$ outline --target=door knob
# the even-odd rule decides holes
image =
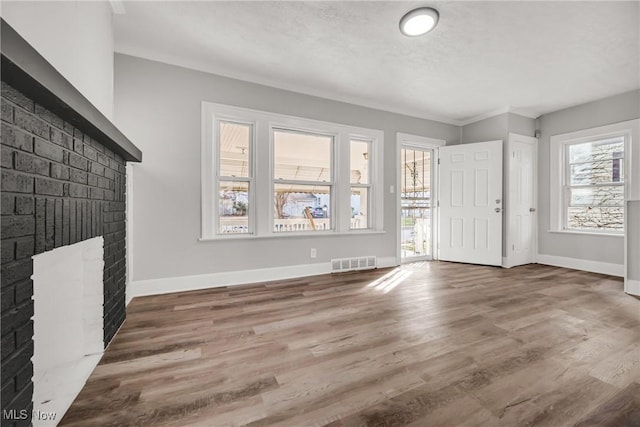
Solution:
[[[497,207],[495,208],[495,212],[500,213],[501,212],[501,208]]]
[[[534,208],[530,208],[529,210],[530,212],[534,212],[537,210]]]

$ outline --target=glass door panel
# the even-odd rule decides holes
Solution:
[[[401,213],[400,217],[401,225],[401,257],[403,261],[432,258],[432,226],[431,203],[431,170],[432,155],[431,150],[422,150],[414,148],[402,148],[400,157],[401,177]]]

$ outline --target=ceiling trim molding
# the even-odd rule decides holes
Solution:
[[[511,109],[510,113],[516,114],[527,118],[533,119],[537,119],[542,114],[539,114],[535,113],[530,110],[522,109]]]
[[[527,111],[521,110],[512,109],[511,107],[501,108],[502,109],[495,110],[479,115],[460,121],[458,120],[459,126],[464,126],[486,119],[490,118],[507,113],[517,114],[518,115],[532,119],[536,119],[540,116],[533,113]]]
[[[460,121],[459,122],[459,126],[464,126],[483,120],[490,118],[507,113],[512,112],[510,108],[508,107],[495,110],[479,115]]]
[[[241,81],[319,98],[387,112],[462,127],[479,121],[506,113],[511,113],[536,120],[540,115],[524,110],[513,109],[509,107],[505,107],[461,120],[431,114],[417,113],[412,108],[400,108],[365,99],[310,89],[299,85],[283,84],[267,79],[256,78],[246,75],[239,76],[219,68],[195,61],[190,61],[170,55],[155,53],[150,54],[126,47],[115,49],[116,53],[179,67]]]
[[[297,85],[283,84],[266,79],[258,79],[245,75],[240,76],[234,75],[230,72],[198,62],[185,60],[171,55],[159,54],[155,53],[151,54],[140,52],[136,49],[118,47],[115,51],[115,53],[131,56],[147,60],[180,67],[237,80],[301,94],[354,105],[358,106],[412,117],[420,119],[433,121],[456,126],[460,126],[460,121],[446,117],[421,113],[416,113],[416,111],[410,108],[400,108],[356,97],[348,96],[311,89]]]

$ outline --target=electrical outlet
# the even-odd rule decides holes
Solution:
[[[317,252],[316,248],[311,248],[310,251],[310,258],[316,258],[317,254]]]

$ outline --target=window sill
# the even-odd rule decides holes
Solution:
[[[376,230],[353,230],[355,231],[343,232],[323,232],[301,233],[285,233],[262,235],[261,236],[248,234],[242,235],[224,235],[212,237],[201,237],[197,241],[204,242],[240,240],[271,239],[278,239],[282,238],[286,239],[295,238],[307,238],[330,237],[338,236],[342,237],[347,236],[352,236],[379,235],[386,234],[386,231]]]
[[[548,233],[556,234],[579,235],[592,236],[596,236],[617,237],[624,238],[624,233],[601,232],[589,231],[567,230],[548,230]]]

